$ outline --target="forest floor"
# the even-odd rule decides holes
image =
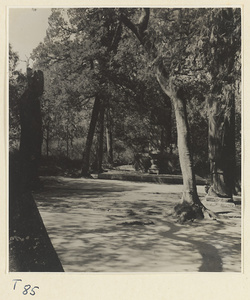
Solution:
[[[179,202],[181,197],[182,185],[162,184],[110,180],[74,178],[68,178],[56,176],[41,177],[44,187],[41,191],[34,193],[34,197],[53,245],[59,257],[65,272],[206,272],[241,272],[241,206],[225,203],[204,202],[207,207],[218,214],[219,220],[209,220],[195,221],[184,225],[178,224],[172,215],[173,208]],[[205,194],[204,186],[198,186],[198,193],[203,201]]]

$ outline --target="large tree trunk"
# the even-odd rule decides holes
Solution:
[[[183,190],[182,203],[175,208],[177,214],[180,215],[180,220],[184,221],[188,219],[203,218],[204,216],[202,211],[204,207],[200,201],[197,193],[195,177],[193,169],[193,164],[190,146],[190,140],[188,123],[187,118],[186,105],[183,97],[176,88],[173,81],[169,76],[169,72],[164,68],[162,60],[158,56],[158,52],[154,45],[151,41],[147,31],[147,29],[149,18],[150,10],[149,8],[145,8],[140,19],[140,22],[136,24],[132,23],[123,13],[121,16],[121,20],[137,37],[140,42],[148,53],[152,61],[154,61],[156,69],[156,77],[163,91],[171,100],[173,104],[175,112],[177,127],[179,157],[183,178]]]
[[[221,37],[228,39],[228,31],[230,27],[236,29],[237,16],[232,9],[223,10],[223,14],[219,17],[223,19],[221,26],[211,32],[210,43],[211,49],[214,53],[214,58],[210,66],[210,74],[212,78],[211,95],[208,99],[208,108],[209,128],[208,137],[210,166],[211,184],[207,197],[219,197],[232,199],[233,194],[235,190],[236,152],[235,145],[235,106],[236,76],[240,76],[237,64],[238,57],[237,52],[240,51],[241,46],[231,38],[229,44],[222,49],[220,46],[220,41]]]
[[[193,169],[193,163],[191,151],[190,146],[190,137],[189,128],[187,120],[187,116],[186,107],[185,101],[181,100],[178,96],[172,99],[174,105],[176,120],[178,137],[177,142],[178,140],[178,147],[180,163],[183,179],[183,195],[182,200],[192,205],[193,203],[200,204],[200,201],[197,193],[195,175]]]
[[[180,164],[183,178],[183,186],[182,203],[176,205],[175,210],[176,213],[179,217],[181,222],[191,219],[200,219],[204,217],[203,213],[204,207],[199,198],[197,192],[195,176],[193,168],[193,162],[190,144],[190,135],[187,117],[186,105],[184,97],[181,92],[176,90],[170,79],[166,78],[164,74],[164,70],[158,66],[156,75],[159,83],[163,90],[170,98],[173,104],[175,113],[177,129],[177,145],[178,147]]]
[[[183,178],[183,192],[182,201],[192,205],[192,204],[196,204],[201,205],[197,192],[195,176],[193,169],[193,162],[190,145],[190,135],[187,117],[186,105],[185,100],[181,94],[181,93],[176,91],[173,85],[171,86],[170,80],[165,77],[160,67],[157,70],[157,79],[161,87],[168,97],[169,96],[173,104],[175,113],[177,129],[177,140],[179,155],[180,164]]]
[[[99,124],[99,131],[100,129],[99,136],[98,154],[98,171],[99,173],[103,172],[102,166],[103,158],[103,146],[104,128],[104,122],[105,106],[103,102],[104,101],[102,101],[100,109]]]
[[[86,142],[85,149],[83,155],[83,162],[81,175],[84,177],[88,177],[90,176],[89,172],[90,160],[90,153],[93,139],[96,125],[100,108],[100,102],[101,104],[100,97],[97,95],[95,99],[94,105],[93,107],[91,119],[88,133]]]
[[[232,92],[227,93],[227,98],[222,104],[222,100],[212,98],[208,100],[209,123],[209,157],[210,163],[211,185],[207,196],[228,198],[232,198],[233,192],[234,192],[235,182],[234,176],[235,172],[235,109],[234,96]]]
[[[108,162],[111,167],[113,166],[113,149],[112,132],[112,124],[111,119],[110,110],[108,107],[106,115],[106,134],[107,152],[107,158]]]

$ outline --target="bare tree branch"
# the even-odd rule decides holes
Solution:
[[[150,9],[148,8],[144,8],[141,16],[138,23],[134,24],[130,19],[128,19],[126,15],[122,12],[120,18],[124,25],[130,29],[136,36],[140,42],[144,47],[150,56],[155,59],[157,56],[157,50],[155,47],[153,39],[150,39],[150,38],[147,31],[150,13]]]
[[[121,20],[120,20],[116,27],[114,35],[112,39],[111,44],[109,47],[109,51],[111,50],[115,50],[115,48],[117,48],[119,41],[121,38],[122,23]]]
[[[143,12],[142,16],[141,16],[138,24],[137,24],[139,28],[139,32],[142,34],[144,33],[148,26],[149,18],[150,14],[150,10],[149,8],[145,8],[144,7]]]
[[[141,36],[138,29],[138,28],[133,22],[128,19],[126,15],[122,13],[120,17],[122,22],[123,22],[125,26],[129,28],[137,37],[142,44],[142,42]]]
[[[145,41],[144,40],[144,35],[146,30],[147,30],[149,19],[150,13],[150,9],[148,8],[144,8],[141,16],[138,23],[136,24],[135,24],[130,20],[127,17],[124,13],[121,13],[121,20],[124,24],[126,26],[136,35],[140,42],[144,45]]]

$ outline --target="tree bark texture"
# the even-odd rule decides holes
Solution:
[[[169,79],[165,78],[161,68],[157,68],[157,79],[164,92],[169,96],[173,104],[175,113],[177,130],[177,141],[179,156],[180,163],[183,179],[183,192],[182,201],[191,204],[201,204],[197,192],[195,176],[193,169],[193,162],[190,144],[190,135],[187,117],[186,103],[182,95],[176,91],[174,86]]]
[[[103,100],[100,106],[99,124],[99,131],[100,129],[99,136],[98,154],[98,171],[100,174],[103,170],[102,168],[103,156],[103,146],[104,128],[104,120],[105,110],[105,106],[103,102]]]
[[[94,135],[95,130],[98,117],[99,114],[101,101],[99,96],[97,95],[95,99],[93,108],[92,113],[90,124],[86,141],[85,149],[83,155],[83,162],[81,175],[84,177],[89,177],[90,157],[90,153]]]
[[[233,194],[235,185],[235,146],[235,106],[233,93],[228,93],[224,104],[221,99],[209,99],[208,103],[209,121],[209,140],[208,138],[209,148],[210,171],[211,177],[211,186],[208,193],[209,196],[226,197],[231,198]]]
[[[108,107],[106,114],[106,134],[107,152],[107,158],[108,162],[111,167],[113,166],[113,145],[112,128],[112,122],[111,117],[110,110]]]
[[[191,204],[195,203],[196,204],[200,204],[200,201],[197,192],[195,176],[193,169],[193,163],[191,151],[190,146],[190,136],[188,123],[187,118],[186,106],[185,102],[176,96],[172,101],[173,101],[175,112],[177,128],[178,135],[177,139],[178,143],[178,147],[180,163],[183,179],[183,196],[182,198],[183,202],[187,202]]]
[[[190,146],[190,138],[187,118],[186,105],[184,99],[178,95],[178,92],[173,83],[174,79],[171,78],[163,65],[162,61],[158,55],[158,52],[147,33],[147,28],[149,20],[150,8],[145,8],[140,19],[140,23],[136,24],[132,23],[126,16],[122,14],[121,18],[123,22],[137,37],[148,53],[150,57],[155,63],[156,73],[156,77],[163,91],[171,100],[173,104],[176,118],[177,127],[179,158],[183,177],[183,184],[184,188],[182,200],[183,204],[202,206],[197,193],[195,177],[193,170],[193,164]]]

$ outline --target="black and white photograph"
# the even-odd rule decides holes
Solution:
[[[0,171],[1,194],[0,209],[0,298],[11,300],[27,298],[62,300],[166,300],[222,300],[247,300],[250,292],[250,241],[248,166],[250,164],[248,126],[250,84],[248,84],[250,64],[250,4],[243,0],[217,2],[210,0],[185,0],[116,2],[80,0],[42,1],[24,0],[0,0],[0,80],[1,84],[0,119]]]
[[[12,7],[8,9],[8,113],[8,168],[9,175],[8,214],[8,272],[21,272],[143,273],[152,272],[242,272],[242,196],[241,192],[242,142],[242,8],[230,7],[36,7]]]

